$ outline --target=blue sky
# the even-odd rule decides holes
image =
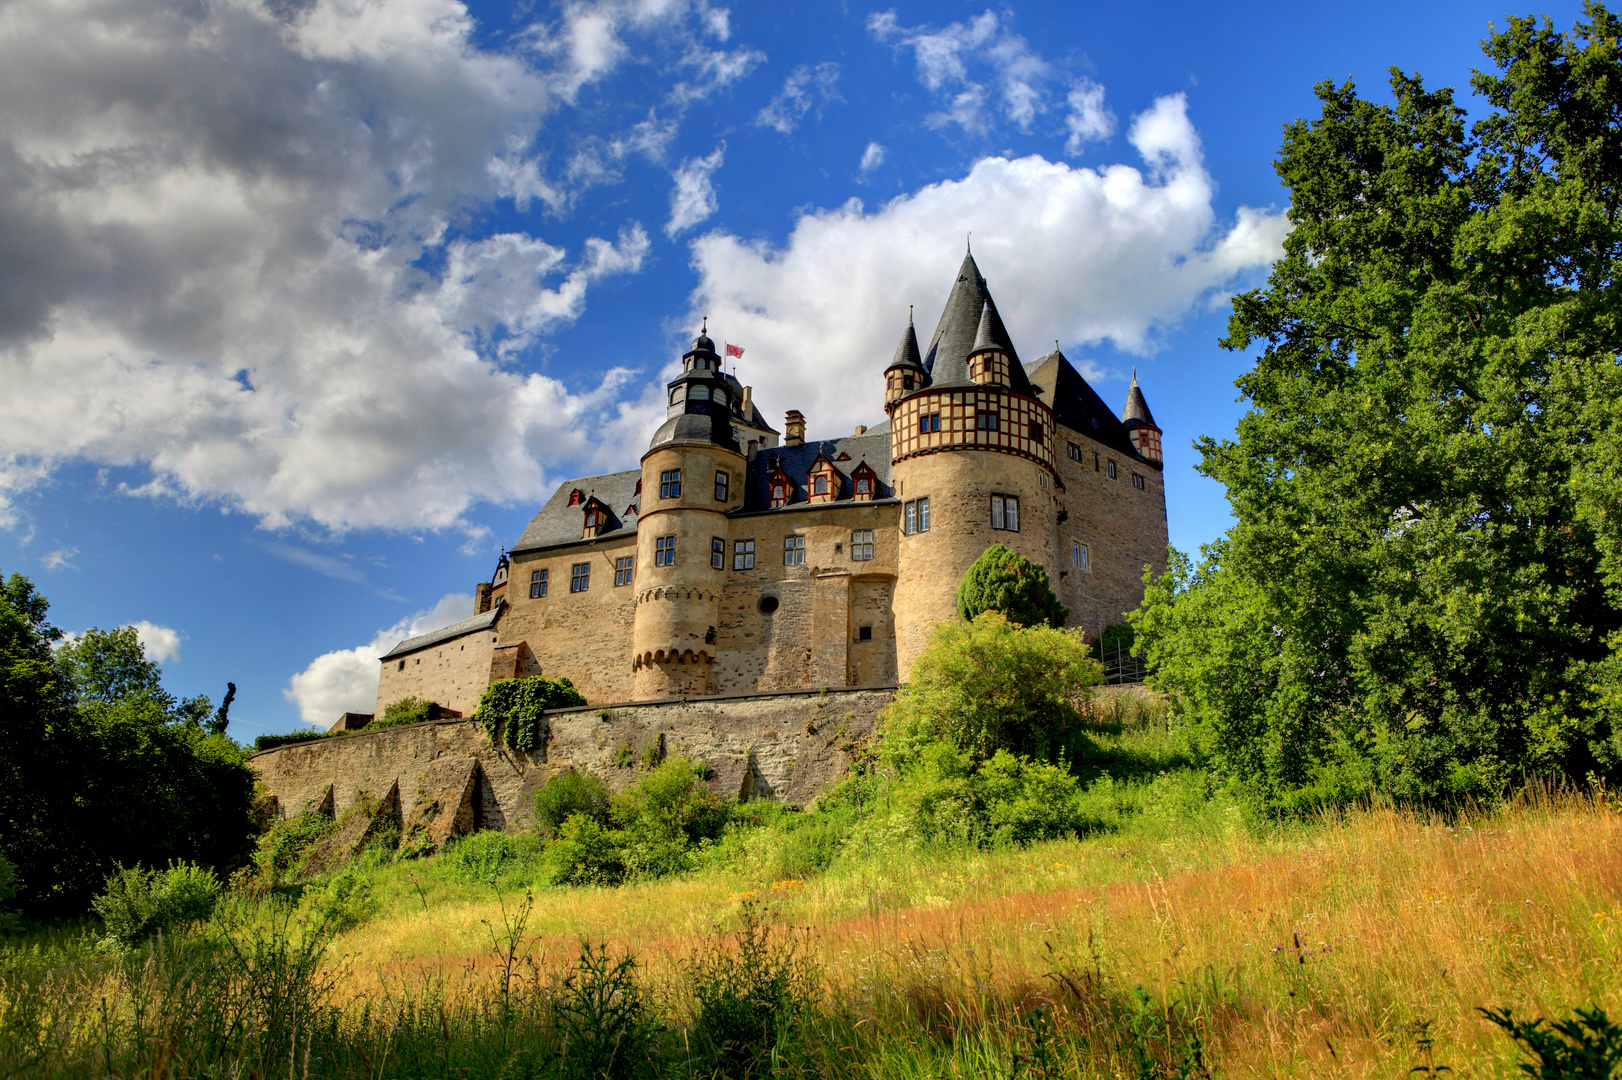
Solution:
[[[464,6],[454,0],[208,0],[186,8],[151,0],[17,0],[0,10],[0,564],[35,579],[64,630],[137,624],[177,692],[219,694],[235,680],[234,735],[283,730],[370,702],[378,647],[468,613],[472,588],[560,480],[632,466],[661,415],[657,393],[701,314],[717,337],[747,349],[738,371],[770,418],[799,407],[817,435],[881,420],[881,373],[913,303],[924,334],[937,318],[967,233],[1024,357],[1059,342],[1113,404],[1134,367],[1165,434],[1172,543],[1188,551],[1220,535],[1228,521],[1221,489],[1195,475],[1192,438],[1230,433],[1239,411],[1232,384],[1249,359],[1219,350],[1228,294],[1261,282],[1285,229],[1286,197],[1271,169],[1284,122],[1314,113],[1313,83],[1348,78],[1382,99],[1391,64],[1462,90],[1499,4],[713,4],[660,0]],[[1539,8],[1567,28],[1578,4]]]

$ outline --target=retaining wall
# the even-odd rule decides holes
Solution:
[[[491,741],[476,721],[452,719],[354,733],[280,747],[253,755],[251,765],[284,816],[312,808],[339,815],[368,796],[397,813],[403,826],[422,824],[436,841],[479,828],[519,828],[527,822],[531,794],[553,776],[571,767],[595,773],[617,792],[635,780],[643,761],[678,752],[705,763],[711,788],[727,798],[771,798],[802,806],[846,772],[850,747],[871,734],[879,712],[894,696],[893,686],[862,689],[794,692],[576,708],[549,713],[544,749],[531,754],[515,754]]]

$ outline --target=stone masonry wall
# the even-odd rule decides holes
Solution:
[[[528,821],[530,797],[546,780],[572,766],[601,776],[616,792],[636,780],[645,757],[682,752],[708,765],[708,783],[723,798],[767,797],[802,806],[847,771],[849,747],[871,734],[880,711],[894,696],[889,689],[778,694],[572,709],[549,714],[546,749],[535,755],[516,755],[491,742],[478,724],[464,720],[447,720],[351,734],[276,748],[252,756],[251,765],[284,816],[315,807],[340,815],[367,795],[399,808],[403,825],[424,824],[437,842],[478,827],[517,829]]]
[[[419,650],[407,656],[385,662],[381,666],[375,715],[381,717],[388,705],[411,696],[438,703],[465,715],[471,715],[490,680],[492,656],[497,634],[491,630],[481,630]]]

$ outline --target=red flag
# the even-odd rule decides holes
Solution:
[[[725,347],[725,354],[729,357],[733,357],[742,358],[744,354],[744,348],[727,343]]]

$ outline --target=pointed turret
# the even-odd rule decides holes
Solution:
[[[1157,466],[1163,463],[1161,445],[1162,432],[1155,422],[1138,383],[1134,369],[1122,417],[1123,425],[1126,429],[1134,447],[1140,455]]]
[[[984,352],[998,350],[1002,347],[998,344],[992,309],[989,301],[983,304],[975,340],[970,352],[970,356]]]
[[[967,373],[970,380],[983,386],[1009,386],[1011,369],[1008,352],[998,334],[1000,326],[989,300],[983,305],[974,343],[968,356]]]
[[[971,382],[968,370],[968,359],[975,349],[988,305],[990,309],[990,337],[1008,358],[1008,384],[1015,392],[1026,394],[1030,392],[1029,384],[996,305],[971,253],[964,258],[923,361],[933,386],[959,385]]]
[[[886,410],[890,411],[906,395],[929,384],[929,376],[923,365],[913,322],[909,310],[909,323],[903,334],[892,361],[885,371],[886,385]]]

